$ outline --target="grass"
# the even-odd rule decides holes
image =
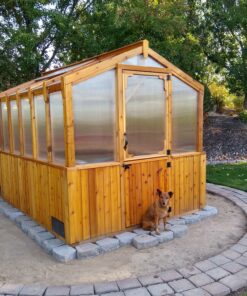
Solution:
[[[216,184],[223,185],[242,190],[247,192],[247,163],[239,163],[235,164],[223,164],[211,165],[207,165],[207,182]]]

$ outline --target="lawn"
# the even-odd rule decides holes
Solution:
[[[223,164],[211,165],[207,165],[207,182],[212,183],[223,185],[239,189],[247,192],[247,163],[239,163],[235,164]]]

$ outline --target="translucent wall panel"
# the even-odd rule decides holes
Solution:
[[[30,105],[28,97],[23,99],[21,99],[22,117],[23,125],[23,134],[24,140],[23,138],[24,144],[24,154],[28,156],[32,156],[32,135],[31,124]]]
[[[143,66],[147,66],[154,67],[165,68],[162,65],[157,62],[152,58],[150,57],[144,58],[143,55],[137,55],[133,57],[126,60],[121,63],[124,64],[132,65]]]
[[[115,71],[111,70],[87,80],[74,85],[72,89],[73,99],[74,124],[75,128],[75,145],[76,163],[91,163],[111,161],[114,160],[114,153],[115,145],[114,141],[115,121]]]
[[[3,147],[4,151],[9,151],[9,136],[8,119],[8,115],[7,104],[5,102],[1,102],[2,116],[2,123],[3,141]]]
[[[52,142],[53,160],[54,162],[63,163],[64,163],[65,156],[64,135],[64,127],[63,106],[63,102],[62,95],[60,91],[59,91],[50,94],[50,108],[51,122],[52,138]]]
[[[34,105],[35,109],[36,127],[37,134],[38,150],[38,158],[43,159],[47,159],[47,155],[46,138],[46,121],[45,102],[42,94],[37,96],[34,96]]]
[[[133,75],[128,77],[125,99],[126,109],[126,130],[128,141],[128,153],[135,155],[145,155],[158,153],[164,150],[165,130],[165,103],[164,80],[156,76]]]
[[[19,153],[20,151],[20,141],[19,130],[18,113],[18,109],[16,100],[12,100],[11,102],[10,100],[11,114],[12,127],[13,133],[13,137],[14,151],[15,153]]]
[[[198,97],[198,93],[192,88],[174,76],[172,79],[172,137],[172,153],[196,151],[197,137],[197,117]]]

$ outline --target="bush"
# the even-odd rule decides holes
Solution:
[[[247,110],[244,110],[240,112],[239,117],[242,122],[247,123]]]
[[[244,97],[235,97],[233,100],[233,105],[234,103],[235,110],[239,112],[243,110]]]

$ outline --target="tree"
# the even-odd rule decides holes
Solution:
[[[247,0],[210,0],[204,1],[200,0],[196,0],[192,3],[196,8],[196,17],[193,18],[194,22],[194,29],[193,33],[197,36],[203,49],[205,54],[210,61],[214,63],[218,71],[225,69],[226,80],[231,91],[239,96],[243,95],[245,97],[244,102],[244,107],[247,108],[247,17]]]
[[[59,63],[58,55],[62,48],[63,39],[70,33],[74,20],[78,17],[76,9],[80,0],[55,0],[51,1],[45,0],[6,0],[0,2],[0,89],[3,90],[12,86],[39,76],[40,72],[44,71],[50,67],[52,63]],[[80,13],[88,9],[93,1],[84,1],[81,5]]]

